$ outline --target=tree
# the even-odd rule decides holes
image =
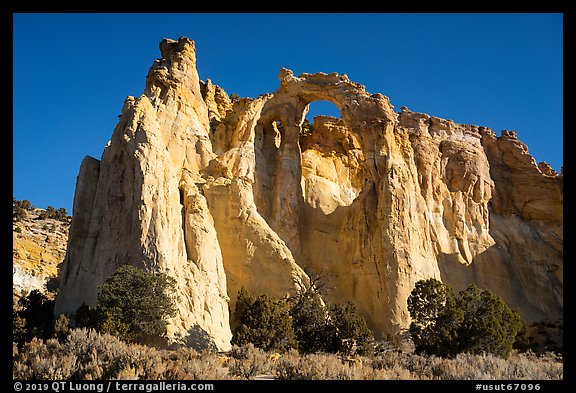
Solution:
[[[308,284],[303,287],[300,291],[288,298],[292,323],[298,343],[298,351],[305,353],[328,352],[334,351],[335,346],[335,329],[330,320],[329,311],[322,297],[326,295],[333,289],[330,284],[331,278],[325,267],[317,271],[309,267],[304,269],[310,279]]]
[[[481,290],[472,284],[468,289],[460,293],[459,306],[463,311],[464,317],[458,328],[459,344],[460,350],[476,354],[485,352],[494,354],[501,357],[507,357],[511,351],[517,336],[522,330],[524,324],[518,312],[514,311],[500,298],[488,290]]]
[[[433,354],[445,357],[453,357],[458,353],[463,352],[479,354],[484,352],[503,357],[508,356],[516,339],[524,324],[518,313],[510,309],[508,305],[500,298],[488,290],[481,290],[472,285],[456,297],[448,286],[435,279],[429,279],[418,282],[408,299],[408,309],[413,320],[410,326],[410,334],[415,345],[417,353],[424,353]]]
[[[55,216],[56,216],[55,218],[60,221],[66,221],[66,220],[68,216],[67,212],[65,208],[60,208],[56,211]]]
[[[53,206],[48,206],[46,210],[40,211],[39,216],[38,214],[38,219],[55,219],[61,221],[66,221],[68,216],[65,208],[60,208],[56,210]]]
[[[52,321],[54,306],[54,300],[50,299],[38,289],[32,291],[26,296],[21,298],[18,302],[18,310],[13,313],[13,332],[15,336],[15,340],[20,344],[24,342],[29,341],[34,337],[46,339],[50,338],[52,334]]]
[[[458,329],[463,317],[463,312],[459,308],[451,288],[436,279],[431,278],[417,282],[408,299],[408,307],[412,320],[409,331],[417,353],[425,353],[434,354],[445,357],[453,357],[458,351],[455,341],[458,337]]]
[[[54,220],[57,216],[57,213],[55,208],[52,206],[48,206],[45,211],[40,213],[41,218],[44,219],[54,218]]]
[[[331,328],[329,320],[329,315],[320,295],[314,291],[304,291],[291,299],[290,314],[292,318],[292,324],[296,338],[298,342],[298,349],[304,353],[328,352],[335,347],[334,340],[334,335],[335,329]]]
[[[250,343],[257,347],[267,351],[274,350],[285,350],[297,347],[297,344],[288,308],[285,302],[276,299],[272,299],[265,294],[260,294],[256,298],[242,287],[238,293],[235,309],[235,315],[238,325],[233,332],[232,344],[240,346]]]
[[[96,307],[92,309],[85,305],[81,306],[75,314],[76,326],[94,327],[99,332],[112,334],[127,342],[142,342],[147,335],[160,336],[166,334],[167,319],[176,315],[176,306],[173,297],[176,287],[175,280],[164,273],[147,272],[130,265],[124,265],[117,269],[115,273],[101,286]]]
[[[98,324],[97,319],[97,315],[96,308],[92,308],[87,305],[83,303],[72,316],[71,318],[74,322],[74,326],[80,328],[93,328],[97,329]]]
[[[18,221],[23,219],[27,217],[27,212],[33,209],[35,209],[34,208],[30,201],[26,200],[17,200],[14,196],[13,199],[13,221]]]
[[[68,317],[64,314],[60,314],[55,323],[54,328],[54,337],[62,342],[69,336],[70,332],[70,321]]]
[[[309,136],[312,134],[313,130],[313,123],[311,123],[309,119],[305,118],[302,124],[301,128],[301,132],[300,132],[302,136]]]
[[[359,354],[368,356],[373,350],[374,338],[364,319],[358,312],[354,304],[349,302],[345,304],[335,304],[330,307],[326,307],[320,294],[315,290],[315,286],[312,285],[294,295],[283,300],[270,299],[265,293],[256,297],[250,295],[243,287],[238,293],[235,309],[235,319],[238,325],[233,331],[232,344],[240,346],[251,343],[255,346],[264,350],[285,350],[291,348],[297,348],[304,353],[327,352],[351,355]]]
[[[348,355],[369,355],[373,352],[374,346],[374,339],[373,334],[367,325],[365,320],[358,312],[355,304],[351,302],[341,304],[338,303],[331,306],[329,312],[331,322],[328,329],[333,332],[331,341],[333,346],[331,352],[336,352]]]

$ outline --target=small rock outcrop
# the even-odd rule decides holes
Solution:
[[[435,276],[459,290],[473,283],[496,292],[528,320],[558,319],[563,311],[562,180],[546,163],[537,164],[513,131],[503,131],[499,138],[489,128],[460,124],[407,109],[396,112],[385,95],[370,93],[344,75],[322,73],[294,75],[289,69],[280,70],[278,91],[255,98],[231,99],[222,88],[197,76],[194,42],[182,36],[178,41],[164,39],[160,45],[162,58],[153,62],[142,97],[127,97],[120,119],[100,160],[88,157],[81,164],[74,201],[73,220],[55,313],[72,313],[83,303],[94,305],[100,284],[123,264],[164,271],[178,280],[178,315],[170,322],[169,340],[198,347],[225,350],[230,347],[230,315],[239,288],[281,297],[299,290],[310,281],[305,271],[326,272],[333,288],[327,301],[353,301],[378,337],[396,332],[410,323],[406,301],[417,280]],[[316,117],[311,130],[303,127],[310,102],[329,100],[340,109],[340,119],[324,116]]]
[[[54,291],[58,288],[58,269],[65,258],[69,228],[69,222],[67,218],[62,220],[46,217],[46,210],[37,208],[30,208],[22,218],[13,220],[13,269],[13,293],[15,299],[26,295],[33,290],[39,290],[47,294]]]

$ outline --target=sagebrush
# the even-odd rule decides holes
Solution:
[[[507,359],[488,354],[458,354],[452,359],[391,351],[382,352],[375,356],[349,356],[330,354],[300,354],[295,349],[282,354],[265,352],[251,345],[236,347],[226,354],[199,352],[189,348],[162,349],[136,344],[128,344],[113,336],[82,328],[70,330],[59,328],[60,339],[43,340],[36,338],[20,347],[14,343],[13,348],[13,379],[59,380],[128,379],[153,380],[186,380],[253,379],[263,374],[275,379],[298,380],[330,379],[365,380],[381,379],[422,380],[483,380],[563,380],[563,360],[552,354],[538,356],[531,353],[513,354]]]

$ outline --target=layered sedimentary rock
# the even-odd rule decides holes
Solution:
[[[353,301],[378,337],[395,332],[409,324],[406,301],[417,280],[435,276],[460,290],[472,283],[495,291],[530,320],[557,318],[562,315],[562,178],[544,163],[537,165],[515,133],[505,130],[499,138],[488,128],[459,124],[403,108],[397,113],[386,96],[366,92],[364,86],[350,81],[345,75],[319,73],[295,75],[287,69],[280,70],[278,91],[252,99],[231,100],[223,89],[208,81],[200,82],[195,66],[195,44],[184,36],[177,41],[165,40],[160,44],[162,58],[155,61],[149,73],[144,94],[138,98],[128,97],[113,136],[100,161],[87,157],[81,166],[75,197],[73,219],[56,313],[75,311],[82,303],[95,304],[99,285],[120,265],[130,263],[145,269],[164,271],[178,279],[179,314],[170,324],[169,339],[193,345],[224,349],[230,347],[230,314],[239,288],[280,298],[309,284],[305,271],[325,273],[332,289],[326,301]],[[317,117],[311,132],[302,127],[310,102],[327,99],[339,107],[341,118]]]
[[[40,215],[46,212],[42,209],[37,208],[27,211],[26,216],[13,222],[13,293],[15,297],[26,295],[31,291],[36,289],[46,293],[53,291],[58,288],[58,266],[64,259],[66,252],[69,224],[68,220],[58,220],[51,218],[44,218]]]
[[[149,270],[166,272],[177,280],[178,314],[169,326],[169,336],[175,340],[207,347],[228,348],[231,336],[228,320],[228,298],[224,268],[212,217],[200,188],[200,170],[214,158],[208,133],[209,127],[208,109],[202,98],[195,62],[195,47],[192,41],[184,38],[178,41],[164,40],[160,45],[162,59],[155,61],[148,74],[144,94],[138,98],[128,97],[125,101],[120,120],[100,161],[87,157],[82,163],[76,188],[68,249],[62,278],[63,282],[56,304],[56,313],[72,313],[83,303],[94,305],[97,300],[98,287],[121,265],[130,264]]]

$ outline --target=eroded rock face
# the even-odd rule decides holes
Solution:
[[[280,297],[300,289],[310,281],[304,270],[327,273],[332,289],[327,302],[353,300],[378,337],[395,332],[409,324],[406,301],[417,280],[435,276],[460,290],[472,283],[498,293],[529,320],[558,318],[562,313],[562,202],[562,178],[542,162],[539,167],[513,132],[504,131],[499,138],[488,128],[458,124],[403,108],[397,113],[385,95],[369,93],[342,74],[294,74],[285,68],[280,71],[280,88],[272,94],[232,101],[221,87],[197,79],[194,42],[184,38],[163,41],[160,46],[162,57],[151,68],[143,96],[127,98],[120,121],[100,162],[89,158],[83,162],[78,179],[70,239],[56,312],[72,312],[83,303],[95,304],[98,286],[122,264],[130,263],[147,269],[165,271],[178,280],[179,314],[170,324],[170,339],[198,346],[198,337],[220,350],[230,347],[229,310],[233,310],[238,288]],[[302,127],[310,102],[325,99],[338,106],[342,118],[316,117],[311,134]]]
[[[160,47],[163,58],[155,61],[148,74],[145,92],[138,98],[130,97],[126,99],[120,120],[99,163],[86,159],[81,168],[74,200],[73,220],[60,293],[57,300],[55,313],[72,313],[83,303],[94,305],[97,300],[98,287],[121,265],[130,264],[152,271],[162,270],[177,280],[178,314],[170,324],[168,334],[171,339],[201,347],[229,349],[231,336],[228,320],[228,298],[224,268],[212,217],[198,184],[202,181],[200,170],[214,158],[209,133],[208,109],[202,98],[195,62],[195,45],[190,39],[182,38],[177,41],[163,40]]]
[[[42,218],[43,209],[35,208],[26,212],[26,216],[13,222],[13,271],[13,294],[16,299],[25,296],[33,290],[38,290],[52,297],[51,292],[58,288],[58,268],[65,256],[69,229],[69,220],[60,221],[53,218]]]

